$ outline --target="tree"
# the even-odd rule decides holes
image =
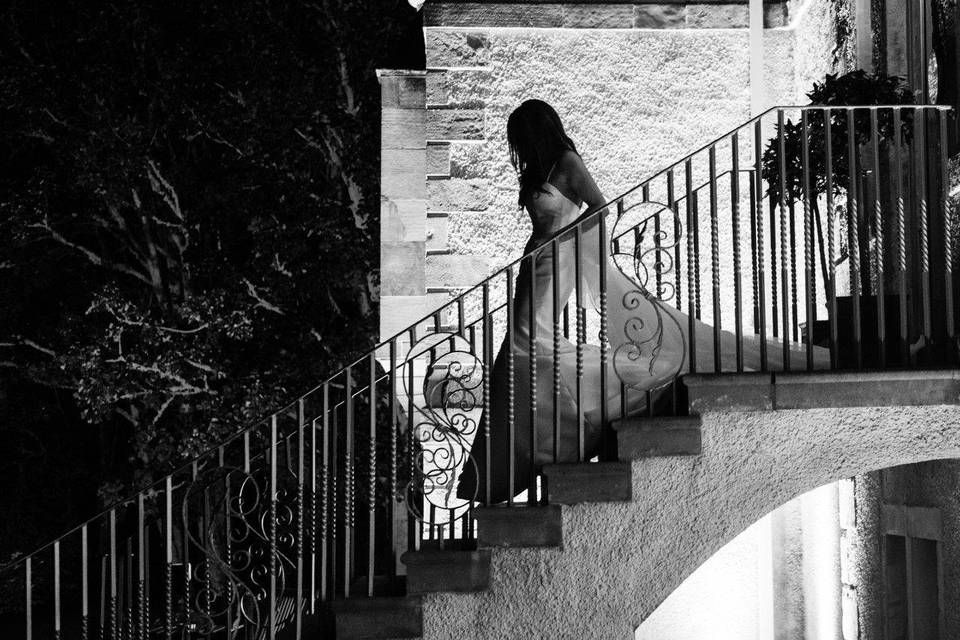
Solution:
[[[358,0],[207,2],[14,2],[1,11],[0,73],[0,382],[7,425],[19,394],[54,389],[76,407],[34,427],[66,431],[83,429],[99,441],[100,503],[107,503],[190,457],[304,390],[372,345],[376,330],[378,225],[379,91],[374,70],[409,32],[397,31],[397,12],[414,13],[402,0],[381,0],[376,8]]]

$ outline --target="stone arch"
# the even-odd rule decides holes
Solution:
[[[634,500],[630,503],[586,504],[563,508],[563,548],[498,550],[493,555],[489,591],[473,594],[432,594],[424,598],[424,638],[632,638],[635,629],[684,579],[738,533],[770,511],[794,497],[826,483],[877,469],[934,459],[960,457],[960,407],[949,405],[847,408],[705,413],[702,417],[703,453],[699,456],[644,459],[633,463]]]

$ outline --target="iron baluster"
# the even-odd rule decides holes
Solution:
[[[801,113],[801,138],[802,172],[801,194],[803,207],[804,245],[805,288],[806,304],[806,366],[808,371],[813,370],[814,362],[814,333],[816,317],[816,303],[813,238],[813,208],[810,201],[814,196],[810,186],[810,169],[809,138],[810,132],[808,117],[808,112],[805,108]]]
[[[885,300],[884,235],[883,207],[880,195],[881,184],[878,115],[878,108],[869,108],[873,179],[875,240],[874,261],[876,265],[874,291],[875,289],[875,303],[877,314],[877,332],[878,348],[881,368],[886,365],[886,337]]]

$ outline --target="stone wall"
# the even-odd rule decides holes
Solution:
[[[611,198],[750,118],[749,45],[745,2],[577,3],[509,3],[436,1],[424,5],[426,59],[424,135],[425,210],[413,229],[423,228],[423,261],[406,254],[412,245],[398,246],[389,234],[383,242],[383,282],[412,284],[382,291],[382,338],[389,336],[519,256],[530,230],[526,213],[517,208],[517,181],[510,164],[505,138],[506,117],[522,100],[536,96],[556,107],[606,197]],[[829,10],[829,0],[808,0],[809,10],[778,1],[766,4],[765,61],[767,104],[795,104],[808,88],[810,79],[829,70],[830,22],[819,14]]]
[[[917,464],[901,466],[857,477],[856,529],[851,531],[849,547],[846,554],[856,598],[861,638],[878,638],[884,635],[883,537],[893,524],[883,515],[884,509],[907,507],[937,510],[940,520],[940,567],[941,607],[943,624],[941,638],[951,638],[960,636],[960,504],[957,488],[960,484],[960,460],[935,460]]]
[[[880,468],[960,455],[960,437],[957,430],[958,410],[955,406],[891,407],[703,413],[703,456],[649,458],[633,463],[633,502],[562,506],[563,547],[555,549],[497,549],[492,558],[489,591],[471,594],[430,594],[424,598],[424,638],[587,638],[626,638],[694,570],[726,543],[775,507],[812,488]],[[518,593],[539,594],[535,597],[517,597]]]

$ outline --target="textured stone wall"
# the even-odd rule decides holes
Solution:
[[[942,637],[951,638],[960,636],[960,517],[960,497],[957,492],[960,481],[960,460],[934,460],[916,464],[897,467],[858,477],[857,508],[857,527],[853,534],[849,555],[856,587],[861,638],[882,637],[884,626],[883,609],[882,537],[884,533],[882,514],[883,505],[901,505],[939,509],[942,520],[941,563],[942,606],[944,627]]]
[[[526,214],[516,206],[517,181],[510,164],[505,138],[506,116],[524,99],[537,97],[555,106],[604,193],[609,199],[750,118],[749,53],[745,3],[469,3],[438,1],[425,4],[426,77],[424,263],[398,258],[384,265],[384,281],[424,283],[418,298],[393,299],[384,291],[384,329],[399,329],[518,257],[531,229]],[[808,87],[809,79],[828,69],[832,37],[827,19],[820,15],[830,0],[809,0],[810,11],[780,2],[766,4],[765,59],[767,104],[795,104]],[[729,245],[730,225],[723,225],[721,244]],[[418,273],[387,273],[397,267],[423,270]],[[710,257],[700,262],[706,270]]]
[[[634,500],[630,503],[580,505],[562,508],[564,535],[563,548],[497,550],[493,555],[489,591],[472,594],[431,594],[424,598],[424,639],[447,638],[631,638],[635,629],[684,579],[728,541],[777,506],[810,489],[875,469],[960,455],[960,410],[955,406],[930,406],[705,413],[703,417],[703,452],[702,456],[647,459],[633,463]]]

